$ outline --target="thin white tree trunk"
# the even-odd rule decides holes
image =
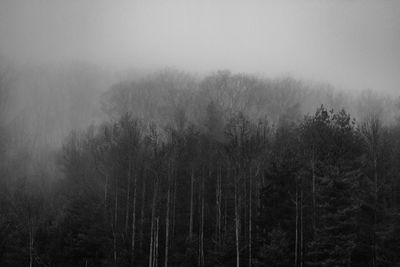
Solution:
[[[131,164],[130,155],[128,158],[128,167],[127,184],[127,189],[126,206],[125,224],[125,235],[128,235],[129,223],[129,219],[130,201],[130,196],[131,178]]]
[[[236,174],[235,172],[234,183],[234,188],[235,194],[234,192],[235,210],[235,233],[236,257],[236,266],[239,267],[240,265],[240,257],[239,252],[240,254],[239,247],[239,231],[240,223],[239,218],[238,201],[239,203],[238,194],[238,179]]]
[[[217,247],[220,245],[221,233],[221,194],[222,196],[221,187],[221,180],[222,176],[221,171],[222,166],[219,166],[219,170],[217,175],[216,188],[216,245]]]
[[[373,161],[374,167],[374,188],[375,186],[374,195],[374,220],[374,239],[373,237],[374,242],[373,261],[373,267],[377,266],[377,219],[378,199],[378,181],[377,162],[377,157],[374,149],[373,155],[374,159],[374,163]]]
[[[143,248],[144,230],[144,215],[145,205],[146,187],[146,180],[144,176],[143,180],[142,193],[141,213],[140,211],[141,216],[140,221],[140,242],[139,247],[141,252]]]
[[[105,175],[105,180],[106,178],[105,182],[104,193],[104,205],[105,209],[107,208],[107,204],[108,190],[108,175]]]
[[[29,266],[32,267],[33,265],[33,241],[34,243],[33,238],[33,232],[32,221],[30,217],[29,219]]]
[[[190,200],[190,213],[189,230],[189,240],[191,241],[193,237],[193,219],[194,213],[193,215],[194,197],[194,168],[192,165],[191,170],[191,183]]]
[[[204,266],[204,204],[205,200],[204,179],[205,179],[203,175],[202,180],[202,196],[201,213],[201,267]]]
[[[137,178],[135,174],[134,176],[134,183],[133,202],[132,221],[132,232],[131,249],[131,253],[132,263],[134,262],[135,252],[135,248],[136,230],[136,211],[137,193]]]
[[[204,228],[204,169],[202,172],[201,181],[199,187],[199,202],[200,208],[199,206],[200,211],[200,215],[199,234],[199,245],[198,262],[198,266],[200,267],[204,266],[204,245],[203,241],[204,235],[203,236]]]
[[[312,223],[313,229],[313,233],[315,236],[316,226],[316,188],[316,182],[315,169],[315,165],[314,150],[313,152],[313,156],[311,164],[312,170],[312,194],[313,208]]]
[[[303,267],[303,188],[301,185],[300,200],[300,266]],[[302,186],[302,183],[301,184]]]
[[[153,267],[154,265],[153,258],[154,260],[154,252],[155,254],[154,248],[155,238],[154,234],[155,230],[155,224],[154,220],[155,216],[155,209],[157,194],[157,177],[155,177],[154,185],[154,189],[152,203],[151,223],[151,229],[150,242],[149,261],[149,267]]]
[[[114,218],[113,237],[113,241],[114,259],[114,266],[116,267],[117,265],[117,240],[118,214],[118,180],[119,179],[115,178],[116,182],[114,183],[116,184],[115,191],[115,201],[114,214]]]
[[[294,256],[295,254],[294,262],[294,266],[297,267],[298,259],[298,216],[298,191],[297,178],[294,179],[296,179],[295,184],[296,182],[295,188],[296,186],[295,201],[295,209],[296,207],[295,216],[295,251]]]
[[[174,182],[173,185],[173,204],[172,213],[173,211],[172,218],[172,240],[170,241],[173,241],[175,236],[175,232],[176,218],[176,207],[177,189],[176,191],[177,185],[177,177],[173,171],[172,172],[172,178]]]
[[[155,251],[154,266],[157,267],[158,265],[158,254],[159,238],[159,216],[157,216],[156,221],[156,232],[155,237],[156,235],[155,242]]]
[[[249,249],[249,267],[253,266],[252,265],[252,179],[251,172],[250,170],[249,183],[249,221],[248,225],[249,237],[248,243]]]
[[[171,180],[170,173],[170,165],[168,169],[167,189],[167,201],[166,206],[167,204],[166,211],[166,215],[165,219],[166,223],[165,224],[165,262],[164,266],[167,267],[168,265],[168,258],[169,240],[169,226],[170,208],[170,200],[171,196],[170,187],[170,178]]]

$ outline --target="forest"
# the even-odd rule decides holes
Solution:
[[[0,76],[0,266],[57,266],[62,267],[89,266],[200,266],[400,266],[400,108],[398,99],[380,95],[371,90],[353,94],[335,89],[332,85],[301,80],[291,77],[267,78],[224,70],[201,76],[170,69],[116,82],[97,97],[67,91],[58,102],[44,102],[36,107],[42,124],[34,132],[22,134],[28,112],[11,120],[9,112],[16,83],[2,70]],[[73,86],[82,90],[98,86],[73,74],[68,79],[78,82]],[[95,110],[96,117],[85,119],[87,108]],[[48,115],[58,111],[64,117]]]

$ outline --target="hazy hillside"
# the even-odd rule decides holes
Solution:
[[[176,0],[0,0],[0,267],[233,267],[365,267],[400,267],[400,1],[353,0],[349,1],[293,0],[204,0],[198,1]]]

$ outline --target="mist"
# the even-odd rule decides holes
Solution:
[[[0,266],[61,267],[86,266],[200,266],[400,266],[400,52],[400,2],[393,0],[378,1],[362,0],[284,0],[276,1],[204,0],[137,1],[127,0],[0,0]]]
[[[400,80],[400,52],[400,4],[396,1],[303,1],[167,1],[47,1],[43,0],[25,1],[3,0],[0,4],[0,54],[20,64],[52,64],[62,62],[83,61],[103,67],[111,67],[118,70],[128,68],[148,70],[170,67],[192,72],[206,73],[220,69],[274,76],[288,73],[299,78],[328,82],[349,90],[373,89],[384,93],[397,93]]]
[[[400,4],[396,1],[386,1],[382,3],[375,1],[227,1],[143,1],[47,1],[43,0],[25,1],[2,0],[0,4],[0,57],[3,66],[13,69],[15,82],[12,108],[8,110],[8,121],[22,116],[33,125],[24,122],[25,131],[42,137],[47,142],[59,144],[71,129],[81,128],[99,120],[99,96],[120,81],[130,81],[162,69],[171,68],[187,72],[199,77],[204,77],[218,70],[229,70],[235,73],[246,73],[268,79],[290,77],[310,83],[330,84],[337,91],[355,95],[366,90],[371,90],[382,96],[397,97],[400,80]],[[46,117],[50,113],[55,114],[46,127],[38,127],[37,119]],[[65,95],[87,95],[85,103],[77,104],[75,98]],[[75,110],[72,106],[79,107],[81,116],[67,115]],[[314,109],[315,105],[308,105],[307,112]],[[53,130],[40,132],[48,126]],[[41,114],[33,118],[31,114]]]

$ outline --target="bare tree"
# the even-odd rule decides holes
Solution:
[[[377,227],[378,199],[379,195],[378,174],[378,151],[380,143],[381,127],[381,121],[378,114],[371,114],[369,118],[365,120],[361,127],[361,130],[365,139],[371,159],[373,168],[374,198],[374,233],[373,256],[373,260],[372,264],[374,267],[377,266],[378,249],[377,248]]]

